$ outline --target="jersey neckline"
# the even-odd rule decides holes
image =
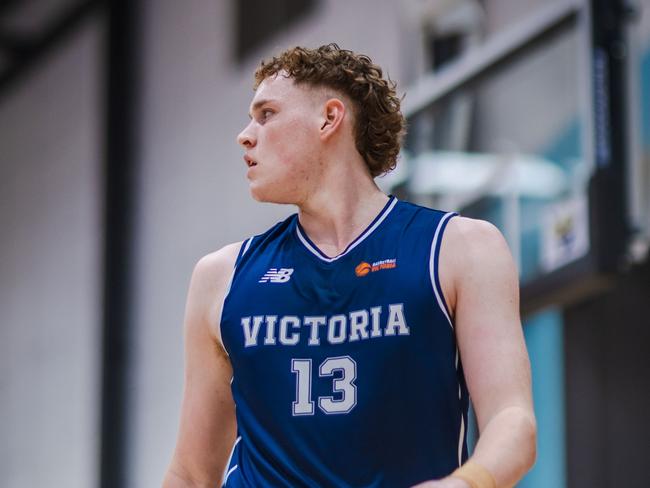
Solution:
[[[296,222],[295,231],[299,241],[309,252],[325,262],[330,263],[340,259],[351,251],[372,234],[377,227],[382,223],[393,209],[398,201],[395,196],[390,195],[388,201],[379,213],[360,235],[355,238],[341,253],[333,257],[328,256],[317,247],[310,239],[302,227],[299,221],[298,215],[296,215]]]

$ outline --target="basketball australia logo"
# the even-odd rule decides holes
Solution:
[[[382,270],[388,269],[392,269],[397,267],[396,259],[387,259],[378,261],[371,264],[367,262],[363,261],[355,267],[355,273],[357,277],[361,277],[365,276],[370,273],[375,272]]]

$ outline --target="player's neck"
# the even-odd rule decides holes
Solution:
[[[388,201],[388,197],[376,186],[373,180],[367,177],[361,178],[340,178],[336,185],[324,185],[305,202],[299,205],[299,217],[301,225],[311,240],[322,252],[332,257],[339,254],[368,227],[381,211]]]

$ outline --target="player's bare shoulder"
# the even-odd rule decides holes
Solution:
[[[514,265],[511,254],[505,239],[500,230],[489,221],[458,216],[450,220],[445,231],[441,246],[439,267],[443,291],[448,302],[453,309],[456,302],[458,291],[466,282],[477,278],[479,274],[492,273],[496,276],[514,269]]]
[[[236,242],[225,246],[216,251],[210,253],[202,257],[197,263],[194,270],[193,278],[202,279],[207,279],[212,282],[215,278],[219,281],[225,274],[227,279],[229,279],[235,263],[237,256],[243,242]]]
[[[188,296],[186,324],[208,324],[211,334],[220,342],[221,340],[219,326],[223,301],[231,279],[238,253],[243,243],[238,242],[227,245],[220,249],[204,256],[195,265],[191,280]]]
[[[488,221],[458,216],[449,221],[445,234],[444,240],[450,244],[449,247],[452,252],[463,256],[463,258],[467,258],[469,253],[474,257],[489,254],[489,251],[493,251],[497,248],[507,247],[504,237],[498,228]]]

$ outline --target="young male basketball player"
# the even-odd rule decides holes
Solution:
[[[368,58],[330,45],[311,50],[296,47],[265,63],[256,71],[256,90],[250,109],[251,121],[237,139],[244,149],[251,194],[256,200],[297,205],[299,212],[262,234],[228,246],[199,260],[191,280],[185,320],[186,372],[179,440],[164,482],[165,487],[316,487],[374,487],[489,488],[513,486],[531,466],[535,457],[535,420],[532,408],[529,365],[518,312],[518,275],[503,237],[491,224],[401,202],[380,192],[372,178],[394,167],[404,124],[394,87]],[[468,392],[475,407],[481,437],[471,458],[467,459],[466,439]]]

